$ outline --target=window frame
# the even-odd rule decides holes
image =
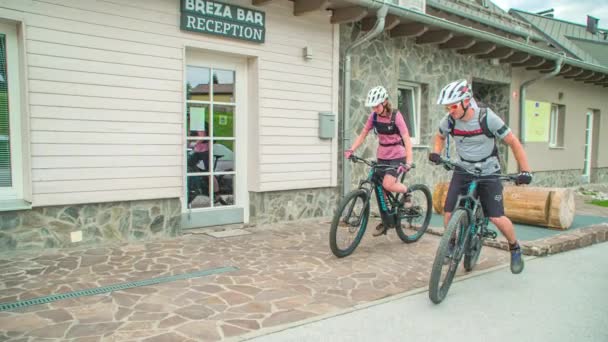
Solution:
[[[565,109],[565,105],[552,103],[550,112],[549,133],[549,137],[548,146],[551,148],[564,148],[564,143]]]
[[[9,117],[9,133],[12,183],[11,187],[4,187],[0,188],[0,201],[12,201],[24,199],[24,150],[21,111],[21,88],[20,77],[21,73],[20,62],[20,50],[17,28],[17,23],[2,20],[0,23],[0,33],[5,34],[6,46],[6,62],[8,89]]]
[[[416,83],[405,81],[398,81],[397,92],[399,93],[402,89],[411,91],[413,98],[413,107],[415,112],[412,117],[415,126],[413,131],[408,125],[408,130],[410,134],[411,141],[413,145],[420,145],[421,141],[420,137],[421,131],[421,85]],[[406,113],[401,113],[404,115],[409,115]],[[399,103],[397,103],[397,107],[399,107]],[[412,132],[414,133],[412,137]]]

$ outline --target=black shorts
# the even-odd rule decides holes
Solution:
[[[495,174],[494,175],[482,176],[478,184],[477,192],[479,196],[484,213],[486,217],[499,217],[504,216],[503,189],[502,183]],[[456,205],[458,195],[467,193],[469,185],[473,178],[473,176],[457,169],[454,174],[450,183],[446,200],[444,207],[444,212],[453,212]]]
[[[378,168],[377,171],[377,175],[382,177],[382,178],[387,174],[391,175],[397,178],[398,175],[397,170],[398,166],[405,162],[405,158],[400,158],[398,159],[391,159],[387,160],[383,159],[379,159],[377,160],[378,164],[387,165],[389,165],[393,167],[395,167],[390,169],[386,170],[382,168]]]

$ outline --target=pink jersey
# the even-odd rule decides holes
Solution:
[[[379,143],[384,144],[392,144],[401,141],[401,136],[409,133],[408,129],[401,113],[397,111],[395,120],[395,124],[399,130],[399,134],[390,135],[378,134]],[[400,144],[396,145],[386,146],[379,145],[377,151],[377,158],[386,160],[395,159],[405,159],[406,154],[405,147]],[[368,130],[373,130],[373,121],[374,111],[369,116],[364,128]],[[376,114],[376,120],[379,122],[390,123],[391,119],[390,116],[384,117]]]

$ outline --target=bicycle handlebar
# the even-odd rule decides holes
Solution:
[[[406,164],[407,163],[402,163],[398,166],[386,164],[380,164],[375,161],[362,158],[359,157],[355,155],[351,155],[349,159],[350,160],[355,163],[360,162],[362,162],[371,167],[382,168],[386,170],[390,170],[394,169],[396,170],[401,166],[405,166]],[[415,164],[411,164],[411,168],[415,168]]]
[[[443,165],[446,170],[451,171],[455,170],[457,167],[467,173],[472,175],[476,177],[481,177],[481,168],[477,164],[474,171],[469,170],[463,163],[459,162],[455,162],[445,159],[441,158],[440,162],[436,165]],[[507,181],[511,181],[515,182],[517,179],[517,175],[500,174],[497,175],[498,179]]]

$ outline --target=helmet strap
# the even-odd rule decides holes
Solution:
[[[461,100],[461,105],[463,109],[463,113],[458,120],[462,120],[466,115],[469,108],[470,108],[470,103],[469,105],[465,107],[464,102],[464,100]]]

